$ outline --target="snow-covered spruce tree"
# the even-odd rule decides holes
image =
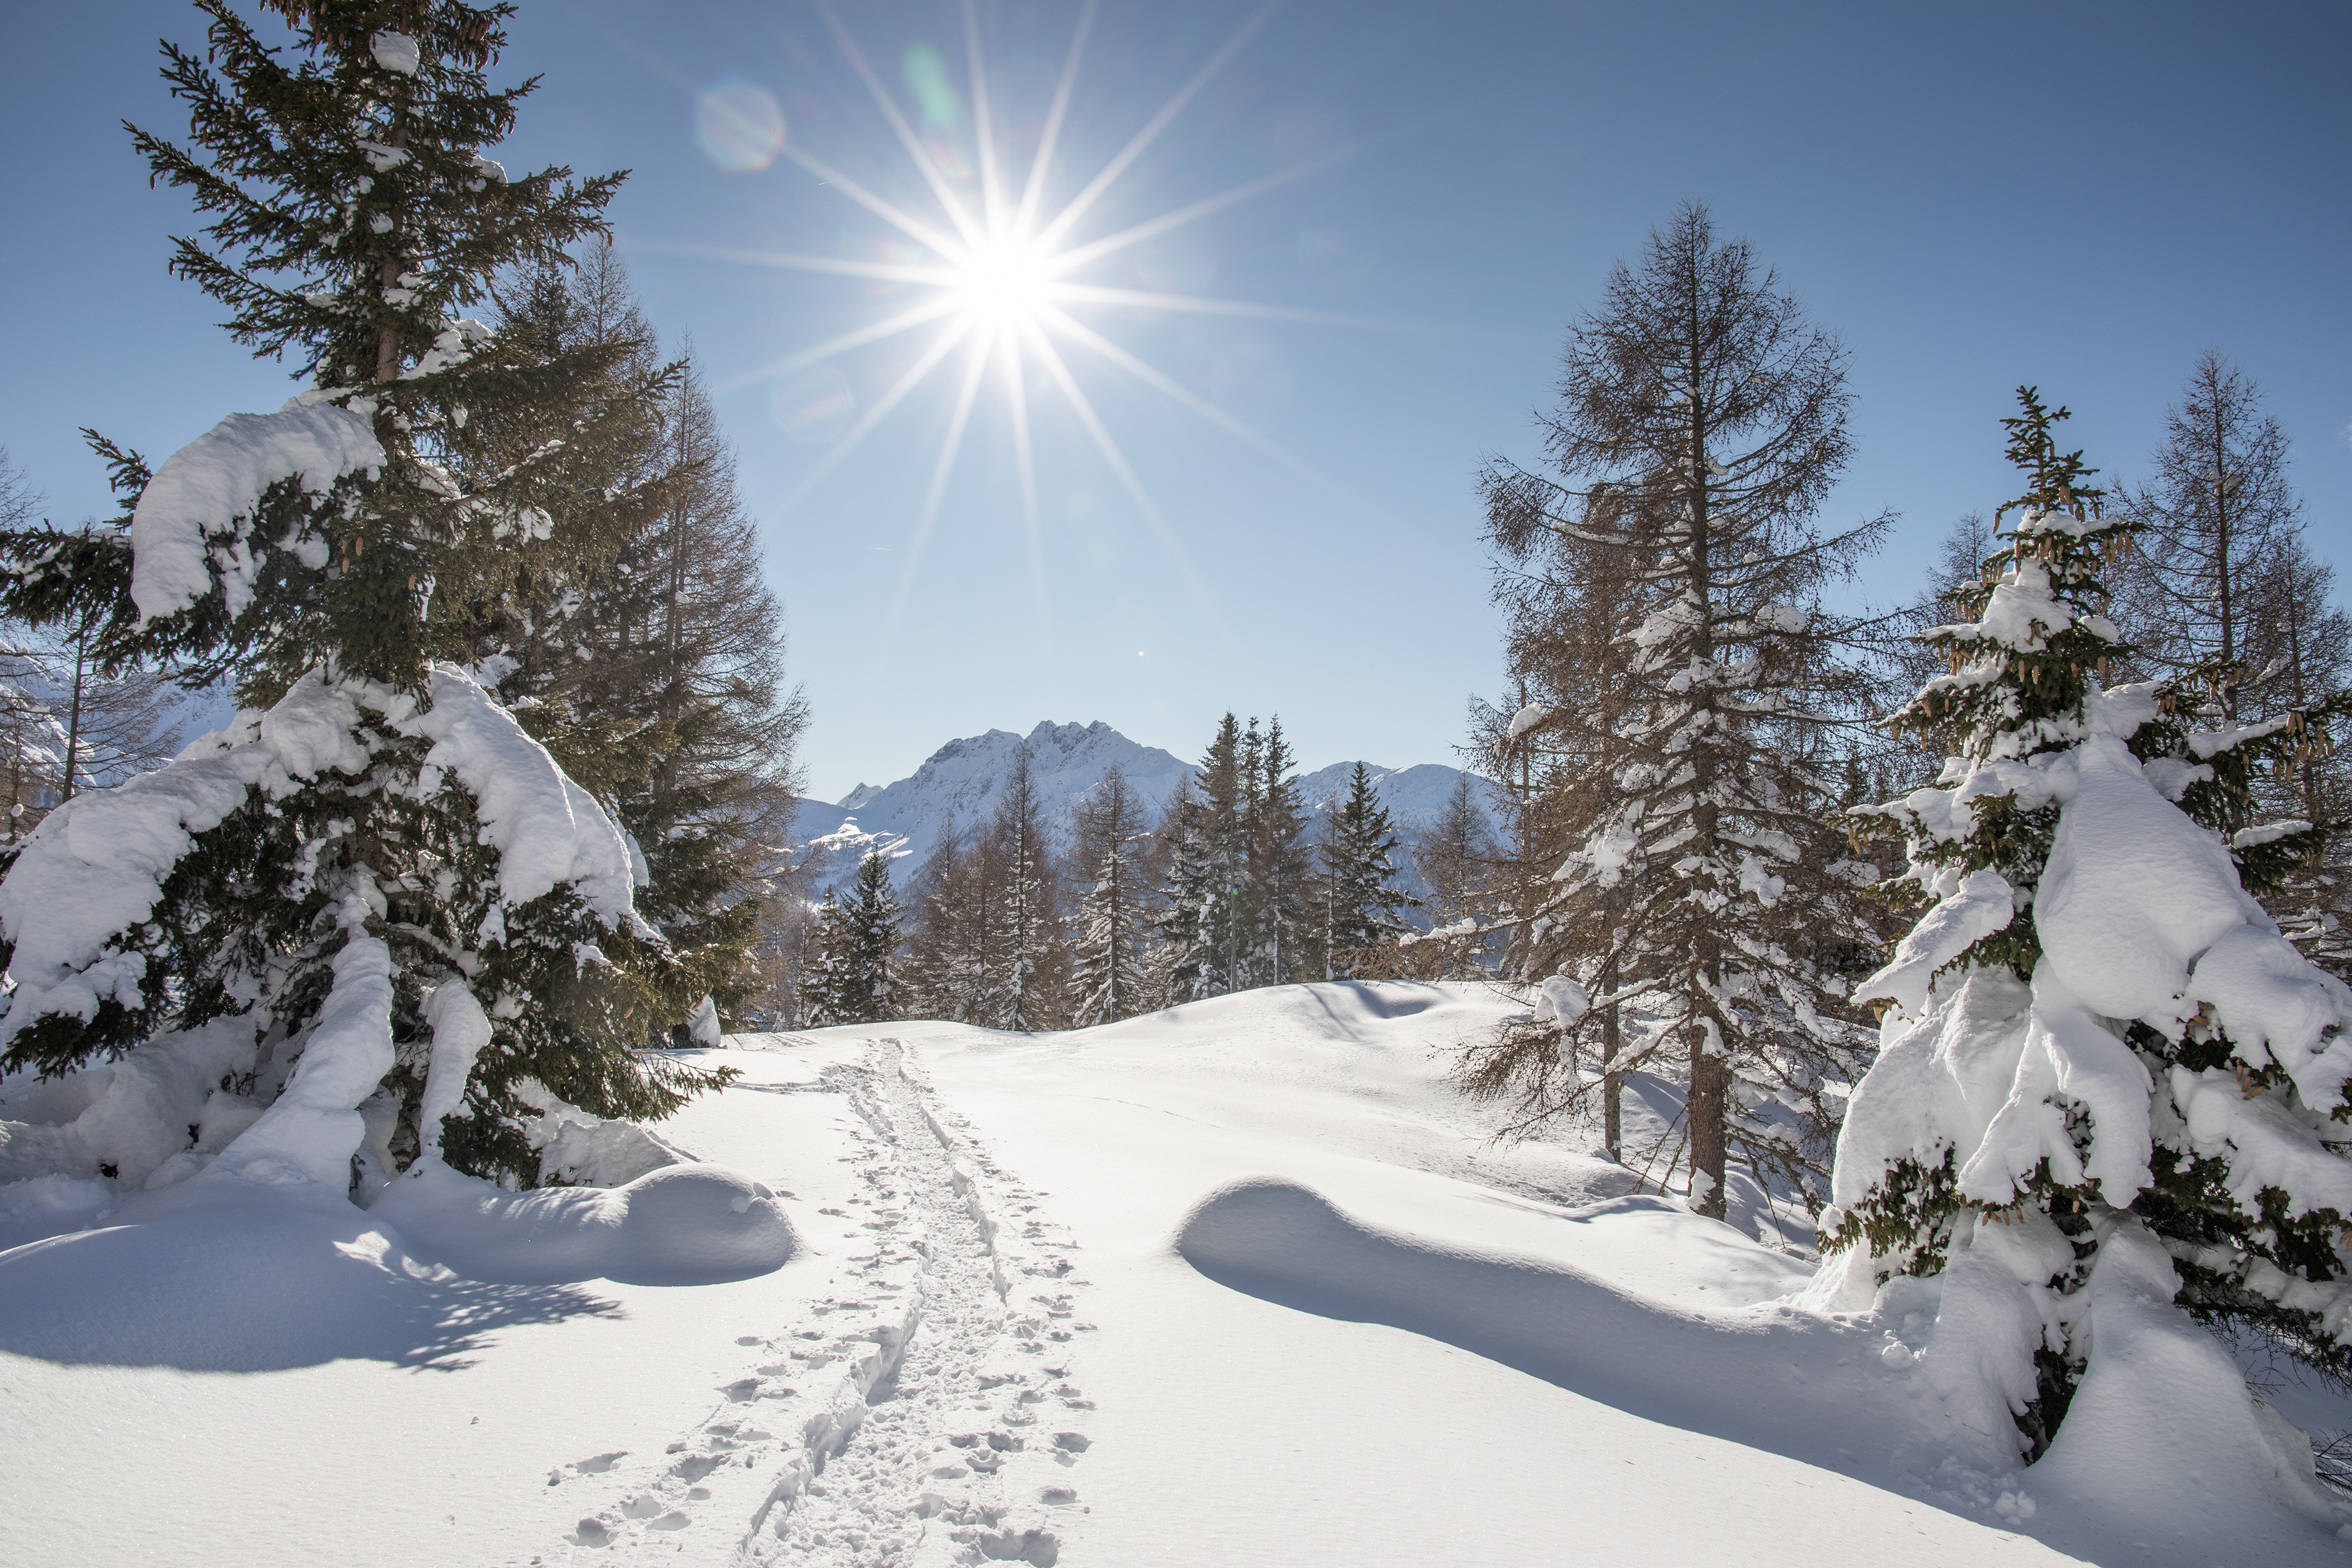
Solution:
[[[1938,1277],[1940,1307],[1927,1356],[1958,1422],[1984,1433],[2014,1428],[2015,1454],[2042,1456],[2103,1364],[2126,1367],[2178,1305],[2205,1322],[2252,1330],[2332,1375],[2352,1374],[2352,1292],[2341,1241],[2352,1205],[2346,1079],[2352,1074],[2352,992],[2305,961],[2251,896],[2296,859],[2295,838],[2252,822],[2254,777],[2324,739],[2318,716],[2292,711],[2255,725],[2198,724],[2204,692],[2142,684],[2103,689],[2099,672],[2125,647],[2105,614],[2101,573],[2126,549],[2136,523],[2101,517],[2079,455],[2056,449],[2053,413],[2025,388],[2008,451],[2028,477],[2006,549],[1988,562],[1968,620],[1927,633],[1948,664],[1892,722],[1951,751],[1937,785],[1852,815],[1858,826],[1904,838],[1914,880],[1935,902],[1858,997],[1887,1002],[1878,1058],[1856,1091],[1841,1134],[1817,1301],[1859,1309],[1895,1276]],[[2191,1330],[2186,1354],[2219,1363],[2218,1387],[2240,1388],[2222,1352]],[[2191,1364],[2167,1352],[2168,1378]]]
[[[1320,922],[1311,905],[1315,856],[1306,831],[1309,815],[1295,769],[1295,760],[1277,716],[1271,718],[1262,745],[1255,749],[1256,763],[1248,824],[1252,925],[1254,928],[1253,985],[1280,985],[1311,977],[1322,971],[1318,955]],[[1255,738],[1254,723],[1244,741]]]
[[[1142,804],[1116,762],[1074,806],[1070,880],[1086,888],[1076,912],[1071,943],[1073,1023],[1081,1029],[1113,1021],[1144,1011],[1147,949],[1150,925],[1138,842],[1143,838]]]
[[[182,239],[173,267],[226,305],[239,341],[300,359],[314,385],[276,414],[233,414],[154,470],[122,454],[131,512],[115,528],[8,535],[0,610],[39,624],[95,610],[110,663],[171,661],[190,683],[234,674],[250,707],[164,768],[52,812],[19,852],[0,893],[14,995],[1,1032],[7,1067],[60,1073],[102,1057],[156,1091],[149,1116],[70,1155],[127,1183],[168,1181],[208,1164],[364,1191],[420,1155],[523,1186],[546,1178],[535,1142],[550,1094],[602,1117],[657,1118],[723,1075],[630,1052],[647,1019],[685,1018],[699,998],[632,906],[633,857],[614,823],[461,665],[435,605],[475,592],[487,562],[519,564],[565,548],[548,507],[569,494],[566,462],[609,438],[597,413],[515,464],[462,486],[448,462],[467,437],[610,368],[609,354],[527,355],[462,315],[498,272],[550,257],[597,228],[618,176],[576,182],[561,168],[510,180],[480,150],[506,136],[527,89],[490,89],[506,11],[437,0],[279,0],[295,43],[272,49],[221,0],[204,0],[210,47],[200,56],[166,44],[166,78],[192,110],[192,148],[133,131],[158,179],[190,191],[215,246]]]
[[[874,852],[862,859],[845,913],[850,939],[845,956],[847,962],[836,1002],[845,1022],[877,1022],[896,1017],[895,971],[903,912],[892,887],[887,856]]]
[[[816,971],[809,986],[808,1018],[813,1026],[879,1022],[898,1016],[898,956],[903,911],[891,885],[888,857],[877,852],[864,855],[846,899],[829,888],[815,915]]]
[[[1053,841],[1027,751],[1018,749],[986,837],[999,869],[989,913],[981,1021],[992,1028],[1025,1031],[1058,1027],[1067,980],[1067,956],[1059,915],[1059,883]]]
[[[1418,902],[1394,883],[1400,870],[1395,859],[1400,844],[1388,811],[1373,786],[1368,767],[1360,760],[1351,771],[1348,795],[1325,813],[1320,854],[1325,980],[1356,978],[1380,950],[1409,929],[1402,912]]]
[[[802,1013],[808,1026],[820,1027],[858,1019],[842,1018],[844,984],[850,961],[846,911],[835,888],[829,885],[812,913],[810,937],[814,958],[803,983]]]
[[[1285,983],[1320,973],[1320,915],[1313,907],[1313,861],[1306,832],[1307,815],[1278,717],[1262,733],[1255,718],[1244,727],[1228,712],[1191,784],[1171,799],[1163,832],[1168,841],[1163,933],[1173,951],[1170,964],[1178,999],[1188,1000],[1247,988]]]
[[[1614,1063],[1683,1078],[1690,1194],[1700,1213],[1724,1216],[1727,1155],[1803,1186],[1827,1157],[1843,1082],[1859,1070],[1862,1031],[1844,1017],[1843,981],[1824,956],[1869,928],[1821,815],[1833,800],[1834,730],[1852,716],[1851,679],[1835,659],[1840,626],[1820,608],[1821,591],[1884,533],[1884,519],[1824,538],[1811,518],[1847,455],[1843,351],[1738,242],[1717,243],[1705,209],[1691,205],[1654,235],[1641,268],[1616,267],[1603,305],[1570,330],[1559,410],[1544,417],[1554,476],[1496,461],[1482,480],[1501,570],[1541,572],[1555,556],[1570,574],[1557,602],[1572,612],[1586,587],[1608,614],[1605,640],[1571,620],[1561,634],[1585,641],[1608,679],[1546,691],[1547,660],[1523,666],[1538,707],[1518,742],[1556,747],[1601,775],[1561,779],[1560,810],[1545,817],[1562,853],[1551,900],[1514,913],[1527,932],[1513,946],[1528,984],[1560,977],[1605,1001],[1571,1019],[1530,1017],[1465,1049],[1461,1076],[1475,1093],[1514,1101],[1522,1125],[1570,1113],[1611,1075],[1584,1076],[1578,1044],[1638,1012],[1644,1031]],[[1606,692],[1597,708],[1579,702],[1580,690]]]
[[[1162,829],[1168,866],[1161,934],[1171,954],[1171,1001],[1188,1001],[1218,995],[1239,987],[1237,952],[1242,941],[1246,847],[1243,826],[1245,784],[1239,720],[1228,712],[1195,774],[1188,777],[1171,798]]]

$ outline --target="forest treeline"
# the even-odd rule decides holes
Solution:
[[[1475,942],[1428,936],[1412,912],[1430,903],[1442,927],[1472,915],[1463,893],[1477,883],[1492,850],[1475,779],[1462,774],[1438,820],[1407,852],[1367,766],[1356,765],[1344,793],[1327,803],[1307,801],[1278,717],[1265,727],[1226,714],[1193,772],[1155,810],[1115,765],[1057,821],[1042,801],[1025,751],[1017,753],[995,809],[983,821],[943,821],[929,852],[907,878],[893,879],[887,850],[865,855],[848,886],[827,889],[792,953],[790,982],[771,998],[779,1022],[803,1027],[930,1017],[1013,1030],[1087,1027],[1234,991],[1316,979],[1485,977]],[[1408,858],[1433,894],[1425,902],[1397,885]]]
[[[1404,854],[1367,779],[1319,817],[1298,800],[1283,730],[1226,716],[1187,784],[1153,813],[1115,769],[1060,821],[1044,812],[1023,758],[987,821],[943,823],[923,864],[894,880],[878,855],[777,938],[763,1017],[784,1027],[923,1016],[1016,1030],[1082,1027],[1238,989],[1326,977],[1572,979],[1586,1009],[1565,1029],[1556,1008],[1468,1051],[1463,1077],[1531,1129],[1589,1113],[1607,1149],[1652,1169],[1728,1170],[1820,1200],[1845,1100],[1872,1059],[1874,1011],[1847,999],[1917,913],[1890,846],[1865,841],[1841,813],[1934,782],[1947,754],[1937,737],[1893,734],[1886,720],[1950,661],[1922,635],[1967,617],[1995,575],[2003,543],[1982,511],[1951,520],[1907,602],[1840,610],[1841,589],[1891,536],[1892,514],[1824,530],[1816,514],[1849,456],[1845,351],[1749,253],[1689,209],[1572,332],[1559,403],[1545,414],[1546,468],[1493,461],[1481,476],[1509,698],[1472,705],[1471,775],[1411,854],[1430,897],[1408,900],[1393,881]],[[2105,682],[2160,682],[2225,723],[2326,711],[2352,680],[2352,632],[2289,479],[2285,440],[2246,372],[2213,351],[2196,361],[2141,476],[2113,486],[2106,510],[2131,522],[2101,601],[2116,632]],[[2315,957],[2343,966],[2345,780],[2325,748],[2296,766],[2258,771],[2252,788],[2295,857],[2264,904]],[[1690,1099],[1664,1142],[1627,1148],[1621,1105],[1628,1073],[1661,1077]]]

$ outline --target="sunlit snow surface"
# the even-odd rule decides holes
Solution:
[[[2352,1557],[2324,1524],[2189,1475],[2127,1476],[2153,1432],[2105,1434],[2065,1479],[1971,1470],[1925,1377],[1933,1308],[1839,1320],[1792,1309],[1809,1261],[1688,1213],[1569,1139],[1505,1147],[1443,1083],[1444,1052],[1506,1009],[1479,987],[1339,986],[1256,992],[1086,1032],[1025,1038],[935,1023],[730,1040],[744,1081],[662,1126],[672,1145],[770,1189],[799,1247],[772,1272],[686,1289],[501,1267],[473,1233],[419,1238],[349,1206],[220,1212],[199,1226],[119,1226],[0,1252],[0,1449],[11,1484],[0,1552],[25,1563],[804,1563],[827,1568],[1004,1560],[1128,1568],[1156,1564],[2019,1563],[2084,1558],[2116,1564],[2323,1563]],[[2162,1427],[2163,1387],[2148,1382],[2145,1423]]]

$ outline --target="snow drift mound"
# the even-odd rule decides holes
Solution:
[[[774,1270],[799,1250],[792,1225],[769,1188],[716,1166],[672,1165],[615,1189],[562,1188],[511,1195],[430,1161],[394,1183],[371,1211],[311,1187],[272,1187],[211,1175],[162,1192],[135,1196],[91,1228],[0,1251],[0,1350],[61,1363],[173,1366],[201,1371],[267,1371],[358,1357],[414,1365],[452,1365],[498,1329],[612,1310],[574,1283],[602,1278],[632,1284],[691,1285],[743,1279]]]
[[[369,1213],[389,1223],[428,1256],[467,1278],[488,1282],[533,1285],[604,1278],[634,1285],[692,1285],[740,1280],[774,1270],[799,1250],[792,1224],[770,1188],[721,1166],[687,1164],[665,1166],[616,1188],[561,1187],[510,1195],[434,1161],[421,1161],[384,1190]]]

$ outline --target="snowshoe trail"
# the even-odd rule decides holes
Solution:
[[[813,1321],[740,1343],[774,1353],[755,1373],[718,1389],[710,1416],[656,1458],[602,1454],[564,1470],[608,1481],[607,1502],[563,1537],[575,1557],[805,1568],[936,1568],[995,1561],[1056,1564],[1086,1508],[1076,1478],[1092,1405],[1073,1379],[1080,1292],[1066,1234],[971,1140],[965,1119],[940,1108],[920,1071],[896,1040],[880,1039],[857,1065],[828,1070],[824,1088],[845,1097],[864,1124],[854,1155],[872,1249],[850,1259],[858,1290],[815,1305]]]

